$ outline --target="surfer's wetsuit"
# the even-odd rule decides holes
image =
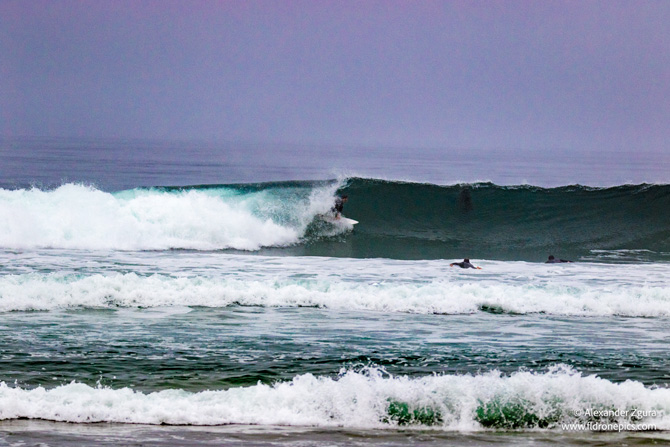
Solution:
[[[343,200],[341,197],[337,197],[334,205],[331,209],[332,212],[338,214],[338,213],[342,213],[344,204]]]

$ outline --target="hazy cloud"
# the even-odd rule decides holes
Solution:
[[[670,137],[670,3],[662,1],[510,1],[488,2],[458,1],[343,1],[192,1],[5,1],[0,1],[0,120],[0,133],[7,135],[167,138],[426,147],[574,148],[582,150],[623,149],[665,151]]]

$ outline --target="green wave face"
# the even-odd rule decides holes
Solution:
[[[546,189],[531,186],[503,187],[488,183],[447,186],[390,182],[355,178],[339,191],[349,195],[345,215],[360,221],[353,233],[343,240],[313,244],[306,251],[311,254],[410,259],[473,258],[507,260],[545,261],[550,253],[563,259],[580,260],[649,261],[670,259],[670,185],[644,185],[597,188],[574,186]]]
[[[550,254],[569,260],[619,262],[644,262],[670,260],[670,185],[624,185],[607,188],[595,188],[576,185],[553,188],[543,188],[531,186],[500,186],[490,183],[465,184],[446,186],[356,178],[351,178],[341,184],[336,194],[347,194],[350,198],[344,209],[344,215],[360,222],[353,232],[332,234],[317,218],[307,229],[299,244],[279,249],[266,246],[262,252],[274,254],[309,255],[347,257],[381,257],[397,259],[454,259],[463,258],[544,262]],[[268,191],[288,203],[287,191],[305,195],[310,188],[323,187],[327,182],[288,182],[250,185],[227,185],[245,194]]]

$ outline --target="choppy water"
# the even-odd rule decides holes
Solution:
[[[670,358],[667,354],[670,311],[669,214],[670,188],[633,169],[630,175],[642,178],[638,185],[519,185],[475,182],[467,163],[460,165],[461,183],[449,186],[430,181],[434,159],[418,160],[402,181],[415,176],[421,183],[353,177],[328,178],[317,165],[265,168],[237,154],[238,164],[210,164],[217,151],[203,151],[183,158],[173,147],[152,146],[133,153],[131,143],[12,142],[1,146],[8,157],[0,188],[0,441],[8,444],[201,445],[224,443],[319,445],[486,445],[492,443],[527,445],[667,442],[670,425]],[[356,228],[322,222],[336,194],[350,194],[344,213],[360,221]],[[451,268],[448,264],[468,255],[481,270]],[[563,264],[543,264],[549,253],[576,261]],[[96,160],[108,160],[105,168],[81,170]],[[379,160],[375,154],[361,160],[370,170]],[[500,161],[490,172],[503,172],[507,161]]]

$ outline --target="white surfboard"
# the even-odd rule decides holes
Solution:
[[[339,219],[333,216],[329,215],[322,215],[321,218],[325,221],[330,223],[334,225],[349,226],[354,226],[354,225],[359,223],[358,221],[342,216],[341,215]]]
[[[352,226],[359,223],[358,221],[345,217],[341,216],[340,219],[336,219],[334,220],[336,223],[339,222],[346,225],[352,225]]]

